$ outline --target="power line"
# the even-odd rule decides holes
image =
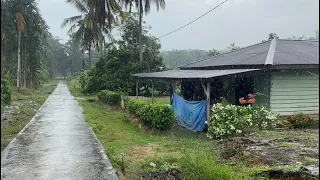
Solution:
[[[181,29],[182,29],[187,26],[198,20],[209,13],[225,3],[226,2],[229,0],[226,0],[224,1],[218,5],[216,6],[212,9],[208,11],[202,15],[192,21],[181,27],[170,32],[159,37],[157,38],[159,39],[163,37],[171,34]]]

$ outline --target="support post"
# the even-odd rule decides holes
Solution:
[[[207,107],[207,125],[209,125],[210,121],[210,98],[211,100],[210,93],[210,81],[207,82],[207,86],[206,90],[207,88],[206,92],[207,98],[207,104],[208,102]]]
[[[154,85],[153,80],[151,80],[152,86],[152,103],[153,105],[154,97]]]
[[[138,90],[139,92],[138,84],[138,80],[136,80],[136,97],[138,100]]]
[[[172,103],[172,98],[173,90],[172,86],[172,82],[170,79],[169,83],[169,87],[170,97],[170,104],[172,104],[171,101]]]

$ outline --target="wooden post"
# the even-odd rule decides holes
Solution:
[[[152,86],[152,103],[153,105],[154,95],[154,85],[153,80],[151,80]]]
[[[136,80],[136,97],[138,100],[138,90],[139,92],[138,84],[138,80]]]
[[[172,101],[172,96],[173,92],[172,83],[170,79],[169,83],[169,87],[170,97],[170,105]]]
[[[207,97],[207,104],[208,102],[207,107],[207,123],[209,126],[210,118],[210,97],[211,99],[210,94],[210,81],[208,81],[207,84],[207,88],[206,92],[208,93],[206,93]]]

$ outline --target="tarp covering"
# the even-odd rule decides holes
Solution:
[[[175,117],[178,123],[179,124],[184,127],[192,131],[196,132],[203,131],[205,127],[207,101],[187,101],[185,100],[177,94],[173,92],[172,99],[172,105]]]

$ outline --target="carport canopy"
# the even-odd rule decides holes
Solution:
[[[176,70],[171,70],[158,72],[146,73],[141,73],[133,74],[131,75],[136,77],[143,78],[162,79],[209,79],[215,77],[223,76],[228,75],[241,73],[260,70],[261,69],[238,69],[218,70],[186,70],[174,69]]]
[[[175,79],[202,79],[202,80],[209,79],[215,77],[223,76],[227,75],[243,73],[253,71],[257,71],[261,69],[239,69],[217,70],[186,70],[174,69],[176,70],[171,70],[158,72],[146,73],[141,73],[133,74],[131,75],[139,78],[158,79],[168,79],[166,80]],[[209,124],[210,110],[210,81],[208,80],[206,85],[202,82],[201,84],[204,90],[207,97],[207,121]],[[136,95],[138,99],[138,81],[136,81]],[[152,103],[153,101],[153,83],[152,81]],[[170,87],[171,89],[171,84]],[[171,100],[171,95],[170,98]]]

